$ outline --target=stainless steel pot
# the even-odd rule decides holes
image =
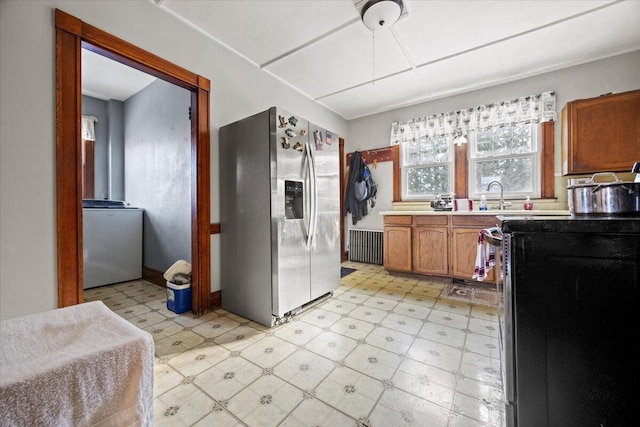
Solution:
[[[640,213],[640,182],[632,182],[620,181],[618,177],[615,173],[597,173],[592,176],[590,181],[586,183],[573,185],[568,186],[568,199],[570,212],[576,214],[635,214]],[[614,178],[614,182],[596,182],[595,179],[600,176],[610,176]]]

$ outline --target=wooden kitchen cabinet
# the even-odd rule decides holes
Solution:
[[[634,162],[640,161],[640,89],[627,92],[568,102],[562,111],[562,166],[564,175],[581,174],[587,174],[599,172],[629,172]]]
[[[385,269],[393,271],[411,272],[412,268],[412,256],[411,252],[412,246],[412,217],[408,215],[406,216],[385,216],[384,237],[384,257],[383,262]]]
[[[387,215],[384,221],[384,267],[389,271],[393,271],[445,276],[449,275],[449,230],[448,226],[449,221],[447,216]]]
[[[481,230],[487,228],[496,227],[497,219],[493,216],[481,216],[466,215],[452,217],[451,252],[451,277],[468,280],[472,280],[477,253],[477,246],[478,236]],[[496,279],[495,273],[501,267],[497,264],[488,273],[484,282],[488,282],[495,283]],[[496,247],[496,261],[498,258],[498,250]]]
[[[448,218],[445,216],[417,216],[414,218],[415,226],[413,232],[413,271],[421,274],[430,275],[447,276],[449,272],[449,264],[448,260],[449,248],[449,239]]]
[[[475,267],[475,262],[477,254],[477,243],[478,235],[481,229],[475,228],[454,228],[452,232],[452,276],[458,278],[471,280]],[[490,283],[495,281],[494,269],[490,270],[485,281]]]
[[[482,229],[496,227],[496,216],[484,215],[385,215],[384,224],[384,268],[389,271],[404,272],[426,275],[472,280],[477,252],[477,237]],[[496,272],[501,267],[497,264],[490,272],[484,282],[496,283]]]

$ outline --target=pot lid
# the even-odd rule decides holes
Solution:
[[[567,186],[567,189],[581,188],[588,187],[602,187],[620,185],[638,184],[637,182],[631,181],[621,181],[618,177],[616,173],[608,172],[602,173],[595,173],[588,182],[572,184]],[[596,177],[603,177],[605,176],[612,177],[614,181],[596,181]]]

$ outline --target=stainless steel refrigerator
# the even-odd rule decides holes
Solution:
[[[220,128],[221,278],[221,302],[224,309],[264,325],[272,326],[287,320],[315,301],[330,296],[340,281],[340,238],[339,137],[332,132],[310,123],[305,119],[277,108],[273,107],[266,111]]]

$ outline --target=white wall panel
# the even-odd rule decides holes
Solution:
[[[390,31],[386,30],[375,31],[375,41],[373,41],[371,32],[359,21],[317,42],[266,67],[270,71],[299,88],[304,92],[316,98],[359,84],[364,80],[370,80],[374,74],[378,77],[386,76],[409,68],[410,66]]]
[[[610,2],[604,1],[558,1],[554,2],[528,1],[413,1],[408,3],[409,13],[394,29],[398,34],[417,66],[418,65],[470,49],[538,27],[542,26],[578,13],[593,9]],[[544,55],[543,49],[528,53]]]
[[[365,115],[372,111],[381,111],[388,110],[391,106],[405,105],[413,100],[418,101],[426,98],[426,92],[418,76],[412,69],[405,72],[367,84],[321,99],[320,102],[331,108],[339,106],[345,116],[349,119]]]
[[[98,2],[60,1],[0,1],[0,164],[0,319],[6,319],[57,308],[55,165],[55,40],[54,11],[56,7],[89,23],[211,80],[212,222],[219,218],[217,160],[217,133],[220,126],[276,105],[308,118],[348,139],[347,123],[344,119],[284,84],[177,19],[150,1],[106,1]],[[212,271],[212,291],[220,290],[219,275]],[[212,258],[212,268],[220,268]],[[219,256],[214,250],[212,246],[212,257]]]

